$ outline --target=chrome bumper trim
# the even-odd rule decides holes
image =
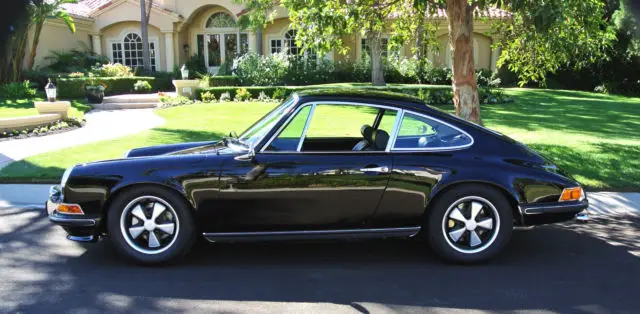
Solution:
[[[527,204],[519,205],[520,212],[526,215],[551,214],[557,213],[578,212],[588,208],[589,204],[587,199],[582,201],[566,202],[551,203],[535,204]]]
[[[96,219],[80,218],[73,218],[63,217],[54,213],[54,214],[49,215],[49,220],[52,222],[62,226],[85,227],[91,227],[96,225]]]
[[[96,242],[98,241],[98,237],[92,236],[94,235],[84,236],[76,236],[68,235],[67,238],[69,240],[76,242],[91,243]]]

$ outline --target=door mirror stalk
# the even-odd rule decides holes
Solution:
[[[255,158],[255,152],[253,148],[250,148],[248,152],[245,154],[239,155],[233,158],[236,160],[239,161],[253,161]]]

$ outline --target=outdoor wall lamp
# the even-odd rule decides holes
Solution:
[[[56,99],[57,90],[55,85],[51,82],[51,78],[50,80],[49,78],[48,83],[45,87],[45,90],[47,98],[50,102],[54,102]]]

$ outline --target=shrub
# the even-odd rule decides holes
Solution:
[[[200,95],[200,99],[204,102],[214,102],[217,100],[215,96],[212,92],[208,91],[206,91],[201,94]]]
[[[238,89],[237,89],[235,94],[234,101],[246,101],[251,99],[252,98],[251,95],[246,88],[240,88]]]
[[[102,77],[130,77],[134,76],[134,75],[130,67],[118,63],[112,64],[114,63],[107,63],[109,64],[98,65],[92,69],[91,74],[92,72],[95,76]]]
[[[286,89],[282,88],[277,88],[273,91],[272,96],[272,98],[278,100],[286,98],[288,95],[288,93]]]
[[[189,71],[189,77],[192,78],[197,77],[198,74],[204,74],[208,73],[208,69],[206,65],[204,60],[204,56],[203,56],[197,54],[190,57],[185,63],[185,65]],[[173,72],[174,77],[182,80],[181,67],[176,65]]]
[[[16,82],[0,85],[0,98],[16,99],[23,98],[31,98],[35,97],[36,93],[36,89],[31,86],[32,84],[27,80],[21,82]]]
[[[267,102],[271,101],[271,98],[263,91],[261,91],[257,99],[259,101],[263,102]]]
[[[164,108],[174,107],[177,106],[193,104],[195,102],[194,101],[186,97],[177,95],[175,96],[163,95],[159,99],[162,104],[161,107]]]
[[[238,77],[239,81],[244,85],[250,85],[265,86],[282,84],[289,68],[289,59],[285,52],[282,52],[266,56],[261,56],[254,53],[248,53],[234,60],[234,72]]]
[[[84,86],[88,84],[93,85],[101,85],[105,87],[105,95],[115,95],[135,92],[134,85],[137,81],[146,81],[153,87],[154,77],[83,77],[81,78],[57,78],[58,97],[63,98],[84,98]]]
[[[96,54],[86,47],[82,49],[75,48],[68,51],[50,51],[50,54],[44,58],[49,64],[42,70],[59,73],[86,72],[90,71],[93,66],[109,63],[109,59],[104,56]]]
[[[161,91],[166,92],[175,90],[175,87],[173,86],[174,72],[156,71],[139,71],[136,76],[153,77],[154,79],[152,85],[152,91]]]
[[[231,101],[231,96],[229,92],[223,92],[220,96],[219,100],[220,102],[224,102]]]
[[[232,75],[222,76],[214,76],[208,73],[204,75],[200,75],[201,86],[205,87],[226,86],[236,86],[241,85],[237,77]]]
[[[147,81],[142,80],[138,80],[134,85],[134,90],[139,93],[146,93],[150,92],[152,88],[151,84]]]

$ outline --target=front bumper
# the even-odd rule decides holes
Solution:
[[[62,202],[63,198],[59,193],[62,190],[57,186],[51,187],[51,191],[49,198],[45,204],[45,213],[51,222],[60,226],[68,233],[67,239],[80,242],[93,242],[97,241],[99,237],[96,234],[98,220],[94,218],[83,215],[61,213],[56,210],[57,206]]]
[[[546,203],[523,204],[518,206],[523,218],[523,225],[535,225],[552,223],[565,221],[573,219],[580,213],[586,210],[589,205],[588,199],[580,201]]]

